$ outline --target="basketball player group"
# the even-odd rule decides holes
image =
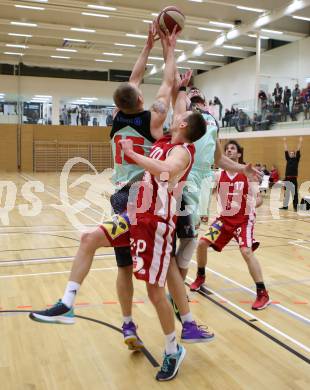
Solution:
[[[213,341],[216,336],[205,326],[199,326],[191,313],[184,281],[196,250],[197,276],[189,289],[197,291],[203,287],[209,246],[219,252],[233,239],[237,241],[239,248],[257,288],[257,296],[252,306],[253,311],[266,308],[271,302],[264,284],[261,267],[254,253],[260,244],[254,239],[255,209],[263,203],[259,191],[260,173],[249,164],[239,164],[242,151],[240,145],[234,140],[228,141],[223,150],[218,140],[218,123],[209,112],[204,94],[198,89],[190,85],[192,74],[190,69],[180,76],[176,66],[175,51],[177,39],[184,26],[185,18],[181,11],[175,7],[166,7],[149,27],[147,40],[134,66],[129,81],[119,85],[112,96],[116,107],[110,136],[114,162],[114,177],[115,191],[111,198],[112,217],[96,228],[81,235],[80,243],[63,296],[55,305],[47,309],[29,313],[32,320],[46,323],[75,324],[74,303],[83,282],[91,267],[96,250],[103,247],[113,247],[118,268],[116,287],[123,318],[122,329],[125,343],[131,351],[140,351],[144,346],[142,339],[138,336],[136,324],[133,318],[132,305],[134,292],[133,277],[144,282],[149,299],[156,311],[165,341],[163,362],[155,377],[159,381],[169,381],[177,375],[186,354],[185,343],[203,343]],[[141,85],[149,56],[157,40],[161,42],[165,64],[162,83],[150,109],[145,109]],[[207,220],[210,200],[201,201],[201,192],[205,195],[207,191],[216,192],[221,211],[217,218],[211,223],[205,235],[198,238],[200,219]],[[173,114],[168,133],[164,134],[163,128],[171,105]],[[175,316],[180,321],[182,328],[180,338],[176,335]],[[214,174],[213,166],[220,168],[219,174]]]

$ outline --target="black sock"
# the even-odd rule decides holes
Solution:
[[[257,281],[256,286],[257,291],[266,290],[264,282],[258,282]]]
[[[197,275],[200,276],[205,276],[205,267],[198,267],[198,270]]]

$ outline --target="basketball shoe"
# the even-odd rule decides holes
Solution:
[[[197,274],[195,281],[190,285],[190,290],[193,291],[198,291],[205,282],[205,276],[199,275]]]
[[[64,304],[59,299],[58,302],[50,308],[42,311],[31,312],[29,315],[30,319],[35,321],[47,323],[68,324],[75,324],[74,312],[73,308],[69,308]]]
[[[157,373],[156,378],[159,381],[168,381],[173,379],[177,374],[180,366],[185,356],[186,352],[185,348],[183,346],[179,345],[177,347],[177,352],[173,354],[168,355],[164,352],[164,360],[159,372]]]
[[[137,334],[137,329],[135,324],[132,321],[128,323],[123,323],[122,329],[125,343],[128,347],[129,350],[137,351],[141,350],[144,346],[143,342],[142,341]]]
[[[193,322],[184,322],[183,325],[181,337],[181,341],[185,343],[199,343],[208,342],[213,340],[215,336],[214,333],[208,331],[206,327],[202,326],[198,326],[195,321],[191,321]]]
[[[270,298],[267,291],[265,290],[260,290],[257,292],[257,296],[255,301],[252,306],[252,309],[255,310],[261,310],[267,307],[271,302]]]

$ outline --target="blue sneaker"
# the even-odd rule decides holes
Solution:
[[[47,309],[42,311],[32,312],[29,315],[30,319],[35,321],[47,323],[68,324],[75,324],[74,312],[73,308],[69,308],[59,300],[55,305]]]
[[[189,343],[197,343],[208,342],[213,340],[215,336],[212,332],[208,331],[207,327],[202,326],[198,326],[195,321],[191,321],[193,322],[184,322],[182,330],[181,339],[182,342]]]
[[[179,310],[173,299],[170,294],[167,294],[167,297],[173,308],[174,313],[177,319],[181,322],[181,317],[179,311]]]
[[[143,342],[142,341],[137,334],[137,329],[135,324],[132,321],[127,324],[125,323],[124,322],[122,327],[124,339],[125,344],[127,345],[129,350],[137,351],[141,350],[144,346]]]
[[[159,381],[168,381],[173,379],[177,374],[180,366],[185,356],[186,352],[185,348],[183,346],[179,345],[177,346],[178,350],[177,353],[168,355],[165,352],[164,357],[164,358],[162,366],[159,372],[157,373],[156,378]]]

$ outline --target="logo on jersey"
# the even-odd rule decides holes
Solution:
[[[205,236],[208,240],[208,241],[212,242],[212,243],[216,241],[221,233],[221,229],[223,225],[224,224],[220,221],[217,221],[210,226],[209,231]]]
[[[113,240],[125,233],[129,231],[129,226],[127,221],[123,216],[119,215],[114,215],[110,221],[105,221],[102,225],[107,233],[110,237]]]

